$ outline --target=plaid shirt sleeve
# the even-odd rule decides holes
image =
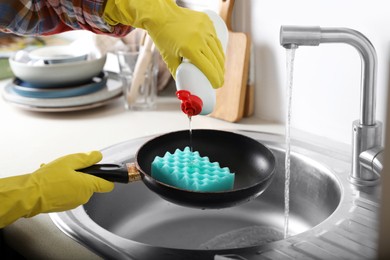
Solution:
[[[129,26],[121,25],[112,26],[105,22],[102,17],[104,10],[106,0],[0,0],[0,31],[13,33],[23,35],[49,35],[72,30],[87,30],[99,34],[106,34],[121,37],[129,33],[133,29]]]

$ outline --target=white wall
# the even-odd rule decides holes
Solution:
[[[367,36],[376,48],[378,59],[377,86],[377,119],[383,121],[385,117],[387,90],[389,85],[390,41],[390,4],[388,0],[377,0],[373,1],[359,0],[329,0],[325,1],[303,0],[290,1],[286,0],[236,0],[233,18],[233,27],[237,30],[248,32],[251,36],[253,41],[256,63],[256,115],[265,119],[281,122],[285,122],[285,49],[279,45],[279,31],[281,25],[317,25],[323,27],[346,27],[357,30]],[[347,143],[351,143],[351,122],[359,118],[360,78],[360,58],[356,50],[352,46],[341,44],[324,44],[317,47],[300,47],[296,52],[294,80],[292,126],[301,130]]]

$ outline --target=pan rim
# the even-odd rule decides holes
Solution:
[[[138,155],[144,146],[148,144],[152,141],[162,137],[163,136],[190,131],[188,130],[178,130],[159,134],[151,138],[147,141],[136,151],[135,156],[135,164],[137,168],[141,173],[141,177],[143,178],[146,176],[151,179],[159,185],[182,192],[190,192],[202,195],[230,194],[249,189],[254,188],[262,183],[264,183],[271,178],[272,178],[275,172],[275,166],[270,171],[264,178],[259,181],[245,187],[238,188],[234,188],[229,190],[221,191],[204,191],[188,190],[167,184],[156,179],[142,169],[138,161],[139,156]],[[221,133],[236,135],[241,136],[241,137],[251,141],[251,142],[255,142],[264,147],[271,155],[272,164],[275,165],[276,163],[275,157],[270,149],[264,144],[256,140],[242,134],[227,130],[208,129],[204,128],[200,128],[198,129],[193,129],[192,132],[202,131],[223,132]]]

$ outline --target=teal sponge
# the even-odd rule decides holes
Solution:
[[[172,154],[168,152],[162,157],[156,156],[152,164],[151,174],[153,178],[163,183],[183,189],[192,191],[209,192],[225,191],[233,189],[235,174],[230,172],[228,167],[221,168],[218,162],[210,162],[209,157],[201,157],[198,151],[192,152],[188,146],[182,151],[178,149]]]

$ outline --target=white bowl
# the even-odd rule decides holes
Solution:
[[[16,61],[13,57],[9,58],[10,67],[16,77],[29,83],[42,87],[50,87],[63,86],[82,83],[87,81],[98,74],[102,71],[106,61],[106,55],[96,58],[82,61],[53,64],[40,64],[20,61]]]
[[[88,56],[88,52],[87,52],[81,48],[76,48],[70,45],[64,46],[50,46],[38,48],[33,50],[29,52],[28,56],[33,60],[43,60],[45,64],[52,64],[72,62],[86,60]]]

